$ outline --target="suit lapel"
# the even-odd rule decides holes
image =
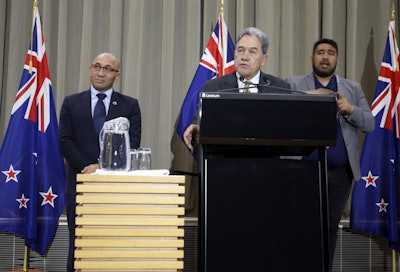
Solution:
[[[120,98],[118,94],[114,91],[113,90],[110,102],[108,114],[106,118],[106,120],[110,120],[116,118],[120,116]]]
[[[307,90],[312,90],[316,88],[313,74],[312,73],[306,76],[306,84]]]
[[[265,85],[266,86],[271,84],[270,80],[268,79],[268,75],[262,72],[260,72],[259,84],[261,85]]]
[[[92,101],[91,93],[90,89],[82,93],[81,101],[82,101],[83,116],[81,117],[86,118],[87,118],[93,122],[92,109],[91,105]]]
[[[236,73],[234,72],[227,76],[223,82],[223,86],[222,84],[221,89],[225,89],[238,88],[237,78],[236,77]]]
[[[81,114],[79,115],[80,117],[80,121],[84,124],[91,124],[91,128],[90,130],[90,126],[84,126],[83,130],[84,130],[88,129],[89,131],[88,133],[93,133],[91,134],[97,135],[97,133],[94,126],[91,103],[92,103],[91,91],[89,88],[89,90],[82,92],[82,96],[79,97],[79,103],[81,108],[80,110]]]
[[[348,97],[349,91],[347,88],[345,88],[340,79],[338,75],[334,75],[336,76],[337,86],[337,91],[342,93],[346,97]]]

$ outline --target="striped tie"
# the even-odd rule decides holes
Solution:
[[[249,87],[251,83],[250,81],[246,81],[243,83],[245,83],[243,92],[246,93],[250,93],[250,88]]]

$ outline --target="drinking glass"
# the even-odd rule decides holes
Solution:
[[[143,147],[138,149],[138,166],[139,170],[151,170],[151,149],[147,147]]]
[[[131,149],[130,152],[131,163],[131,167],[130,169],[131,171],[138,170],[139,168],[139,161],[138,150],[134,149]]]

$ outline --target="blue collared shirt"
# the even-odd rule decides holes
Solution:
[[[328,166],[335,167],[346,166],[349,162],[346,148],[341,128],[338,121],[338,125],[337,138],[336,145],[328,148],[327,153],[327,162]],[[324,88],[329,89],[335,92],[339,91],[338,90],[337,86],[337,82],[336,75],[332,77],[327,85],[324,87],[314,75],[315,89]],[[318,157],[317,149],[308,156],[308,159],[316,160]]]
[[[93,115],[95,106],[98,100],[97,94],[100,93],[100,92],[96,90],[92,85],[91,88],[91,107],[92,117]],[[114,89],[110,89],[105,91],[102,93],[106,94],[106,98],[104,98],[103,102],[105,106],[106,112],[106,116],[108,113],[109,107],[113,90]]]

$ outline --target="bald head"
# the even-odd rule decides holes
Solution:
[[[100,54],[95,57],[92,63],[96,63],[99,59],[107,61],[108,63],[112,63],[112,67],[117,70],[119,70],[120,66],[120,63],[117,57],[110,53],[105,52]]]
[[[121,75],[120,68],[120,63],[118,59],[113,55],[109,53],[102,53],[95,57],[90,67],[89,66],[90,77],[91,83],[95,89],[101,92],[105,91],[111,88],[116,80],[118,80]]]

